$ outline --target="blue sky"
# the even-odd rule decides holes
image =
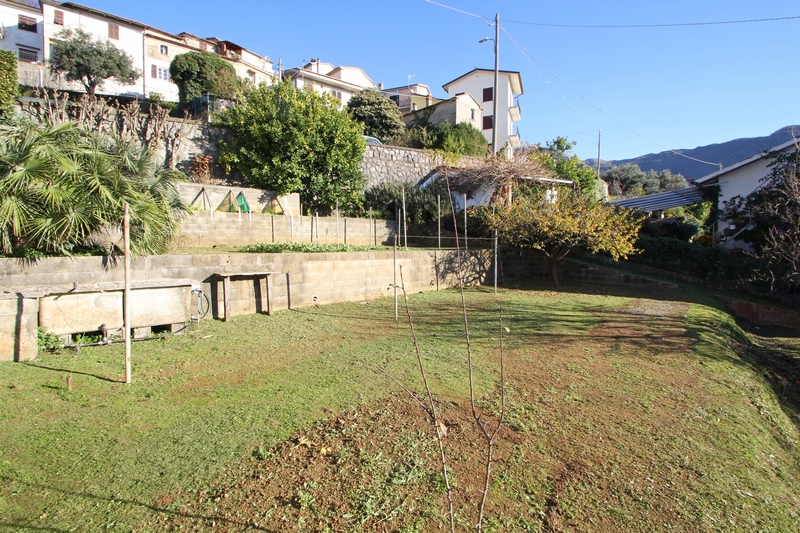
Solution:
[[[311,0],[157,0],[83,0],[78,3],[145,23],[175,33],[185,31],[206,37],[214,36],[233,41],[290,69],[314,57],[337,65],[360,66],[374,81],[392,87],[412,82],[429,85],[435,96],[444,97],[443,84],[476,67],[494,68],[493,42],[477,43],[494,32],[489,23],[500,14],[500,69],[521,71],[524,93],[519,99],[523,118],[518,124],[522,142],[541,143],[560,135],[579,142],[574,151],[583,159],[597,156],[597,130],[602,129],[601,158],[622,159],[670,149],[689,148],[744,137],[768,135],[780,127],[800,123],[800,71],[792,48],[800,31],[800,18],[779,21],[727,24],[656,26],[775,18],[800,17],[800,4],[795,0],[748,1],[742,0],[575,0],[569,2],[446,0],[435,3],[424,0],[343,0],[339,2]],[[647,25],[652,27],[622,28],[562,27],[567,26],[624,26]]]

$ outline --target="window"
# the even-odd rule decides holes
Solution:
[[[254,71],[248,70],[247,73],[247,78],[251,83],[255,84],[256,82],[256,74]]]
[[[37,28],[37,23],[35,19],[27,16],[19,15],[18,18],[18,29],[24,31],[38,33]]]
[[[483,88],[483,102],[486,102],[493,101],[493,87]]]
[[[470,120],[475,121],[476,119],[476,111],[475,109],[471,109],[470,112],[471,112],[471,116]]]
[[[54,13],[54,19],[53,23],[56,25],[60,25],[63,26],[64,24],[64,12],[59,10],[55,10]]]
[[[114,23],[108,23],[108,38],[111,39],[119,40],[119,25]]]
[[[492,129],[493,127],[493,116],[489,115],[491,116],[484,116],[483,119],[483,129],[485,130]]]
[[[162,55],[168,55],[168,46],[166,45],[160,45],[159,52]]]
[[[206,42],[200,42],[199,45],[200,50],[203,51],[207,51],[208,47]]]
[[[331,90],[330,93],[333,97],[340,101],[342,100],[342,93],[341,91]]]
[[[19,48],[19,60],[27,62],[36,62],[39,60],[38,55],[38,51],[24,48]]]
[[[400,95],[391,95],[390,98],[390,100],[394,102],[399,108],[400,102]]]
[[[151,67],[151,77],[156,79],[169,80],[169,69],[152,64]]]

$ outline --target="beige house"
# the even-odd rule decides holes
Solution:
[[[431,125],[447,122],[453,124],[468,123],[480,131],[481,127],[482,108],[472,95],[466,94],[460,94],[446,100],[439,100],[431,105],[404,113],[403,118],[406,124],[410,125],[417,121],[421,121]]]
[[[410,85],[385,89],[380,87],[381,93],[386,97],[395,102],[403,115],[422,109],[442,101],[441,99],[434,98],[429,87],[423,84],[408,84]]]
[[[283,72],[283,78],[291,79],[294,86],[298,88],[313,90],[321,94],[330,94],[336,98],[345,106],[352,96],[366,89],[377,89],[378,87],[361,68],[348,66],[336,67],[330,63],[322,62],[318,59],[314,59],[303,67],[290,69]]]

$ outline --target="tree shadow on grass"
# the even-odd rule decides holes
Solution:
[[[102,496],[88,492],[71,491],[43,484],[18,480],[2,475],[0,479],[4,484],[9,485],[13,482],[32,489],[55,493],[68,497],[133,506],[149,510],[155,513],[174,516],[197,521],[201,527],[212,521],[217,523],[239,528],[243,531],[258,531],[266,533],[278,533],[278,532],[260,527],[256,523],[222,517],[214,515],[210,516],[198,514],[180,512],[172,509],[124,498]],[[7,522],[0,518],[0,528],[8,527],[17,530],[65,532],[80,529],[73,527],[62,529],[50,527],[31,525],[29,520]]]

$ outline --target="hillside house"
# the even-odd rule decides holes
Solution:
[[[717,205],[720,209],[724,207],[724,203],[737,196],[745,197],[763,187],[768,187],[770,183],[764,180],[770,173],[769,165],[771,161],[769,154],[773,152],[789,151],[798,149],[796,141],[792,140],[766,151],[717,171],[695,181],[695,185],[702,188],[714,186],[718,187]],[[717,232],[718,236],[715,240],[727,248],[740,248],[747,249],[748,245],[742,241],[737,240],[737,236],[748,228],[740,228],[733,225],[728,220],[720,220],[717,224]]]
[[[378,89],[378,87],[361,68],[346,66],[336,67],[330,63],[322,62],[318,59],[313,59],[303,67],[288,69],[283,72],[284,79],[290,79],[296,88],[313,90],[321,94],[330,94],[339,100],[342,106],[346,106],[351,97],[365,89]]]
[[[43,18],[37,0],[0,0],[0,49],[13,52],[22,68],[18,75],[25,73],[24,64],[38,64],[43,58],[43,41],[42,37],[43,27]]]
[[[519,135],[513,123],[519,121],[521,116],[516,97],[523,94],[520,72],[499,70],[498,87],[498,117],[493,117],[494,89],[494,70],[477,68],[443,85],[450,98],[465,94],[471,95],[482,106],[481,125],[480,129],[491,146],[492,139],[492,130],[497,127],[497,147],[491,147],[496,152],[503,148],[508,146],[508,158],[512,157],[514,148],[520,145]]]

